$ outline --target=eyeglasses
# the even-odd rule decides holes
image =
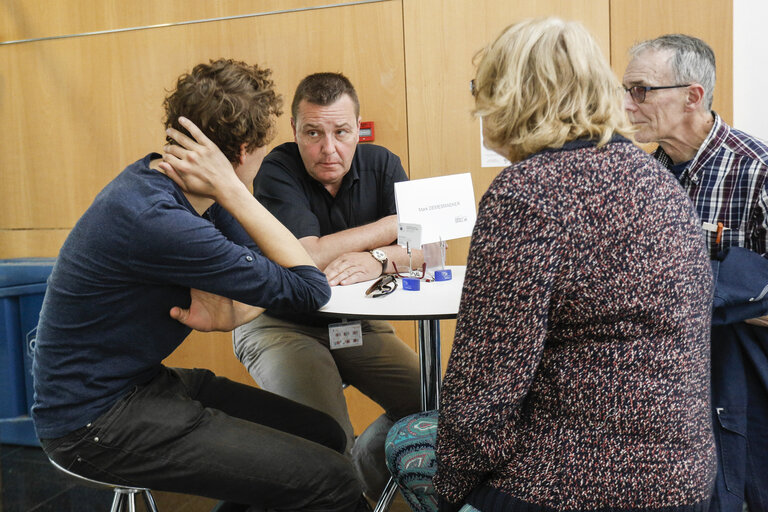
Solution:
[[[427,277],[426,267],[426,263],[423,263],[420,271],[415,269],[408,272],[404,274],[401,274],[393,260],[393,266],[395,271],[395,275],[402,278],[412,278],[421,280]],[[429,278],[425,279],[429,282],[430,280]]]
[[[395,275],[388,274],[381,277],[370,286],[365,292],[365,296],[373,298],[384,296],[394,292],[397,287],[397,276]]]
[[[623,86],[624,90],[629,93],[634,101],[639,104],[644,102],[648,91],[664,89],[682,88],[690,86],[692,84],[681,84],[683,85],[659,86],[632,86],[628,88]]]

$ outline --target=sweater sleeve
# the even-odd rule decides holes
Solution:
[[[536,208],[512,198],[497,189],[484,196],[473,234],[454,343],[446,373],[441,402],[436,450],[438,470],[433,482],[442,499],[454,504],[463,502],[465,497],[509,457],[514,438],[515,422],[541,359],[547,332],[550,300],[561,263],[566,234],[558,224],[540,213]]]

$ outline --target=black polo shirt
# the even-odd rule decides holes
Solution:
[[[367,224],[396,213],[394,183],[408,180],[398,157],[384,147],[366,144],[357,146],[349,172],[344,177],[335,198],[306,171],[296,143],[290,142],[274,148],[265,158],[253,183],[255,197],[298,238],[309,236],[320,237],[347,229]]]
[[[394,183],[408,179],[398,157],[384,147],[368,144],[358,145],[349,171],[344,177],[335,197],[330,194],[321,183],[312,178],[306,170],[295,142],[289,142],[276,147],[265,157],[253,184],[255,197],[299,239],[308,236],[320,237],[351,228],[367,224],[396,213]],[[297,319],[296,313],[269,311],[271,315],[293,321]],[[307,318],[303,323],[314,325],[328,323],[328,319],[323,320]]]

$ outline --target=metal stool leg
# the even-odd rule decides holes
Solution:
[[[141,492],[142,494],[149,491],[141,491],[136,489],[116,487],[114,491],[115,496],[113,502],[111,512],[136,512],[136,496],[137,492]],[[153,510],[148,507],[148,510]]]
[[[388,510],[391,503],[397,490],[397,485],[394,478],[390,477],[375,507],[374,512],[384,512]]]
[[[127,494],[128,506],[128,512],[136,512],[135,505],[135,492],[131,492]]]
[[[110,512],[118,512],[122,510],[123,494],[117,489],[115,489],[114,494],[111,510]]]
[[[144,499],[145,504],[148,512],[158,512],[153,496],[149,490],[145,490],[142,494]]]

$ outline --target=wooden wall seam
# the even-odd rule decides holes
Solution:
[[[175,21],[137,26],[87,31],[56,35],[30,37],[22,39],[8,40],[0,39],[0,45],[18,44],[51,40],[90,36],[131,31],[143,30],[169,27],[221,21],[261,16],[275,15],[329,8],[383,2],[393,0],[351,0],[347,2],[338,2],[329,4],[282,9],[252,13],[238,14],[193,20]],[[10,20],[10,15],[5,18]]]

